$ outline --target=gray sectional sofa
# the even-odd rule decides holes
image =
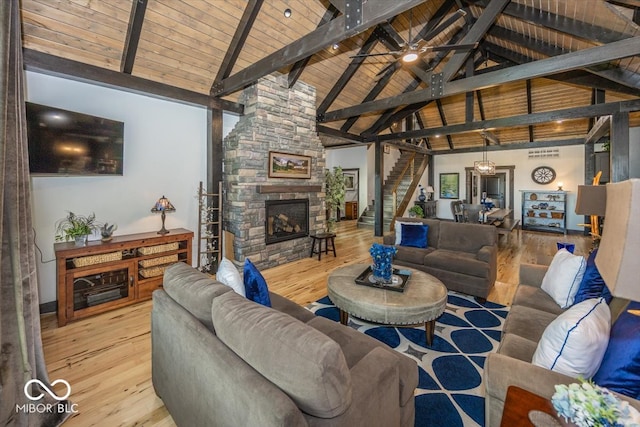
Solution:
[[[415,222],[429,225],[427,237],[428,247],[424,249],[415,247],[401,246],[396,246],[398,250],[394,258],[394,264],[418,269],[434,276],[443,282],[448,289],[481,298],[486,299],[495,282],[497,273],[497,231],[494,226],[468,223],[458,223],[433,219],[411,218],[396,218],[401,222]],[[386,234],[383,239],[383,243],[389,245],[395,245],[395,234]]]
[[[489,354],[485,362],[483,380],[485,391],[485,427],[496,427],[500,425],[508,386],[514,385],[528,390],[543,397],[550,399],[555,392],[555,384],[570,384],[578,381],[574,378],[530,363],[539,341],[548,325],[564,310],[540,287],[548,266],[527,264],[520,264],[520,283],[517,288],[510,311],[504,324],[501,342],[496,353]],[[621,399],[629,401],[636,409],[640,409],[640,402],[618,394]]]
[[[165,270],[163,289],[153,292],[152,325],[152,382],[155,390],[178,426],[413,426],[415,414],[414,391],[418,383],[418,368],[415,362],[378,341],[343,325],[315,315],[287,299],[271,293],[272,308],[261,306],[238,295],[229,288],[183,263],[178,263]]]

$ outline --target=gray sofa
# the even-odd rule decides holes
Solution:
[[[415,414],[414,391],[418,383],[418,369],[415,361],[391,349],[383,343],[336,322],[320,317],[282,297],[271,293],[272,308],[261,306],[238,295],[227,287],[183,263],[178,263],[165,270],[163,289],[153,292],[152,325],[152,382],[155,390],[178,426],[367,426],[374,425],[413,426]]]
[[[575,378],[531,364],[534,353],[545,329],[563,310],[557,304],[540,286],[548,267],[540,265],[520,264],[520,283],[517,288],[510,311],[504,324],[501,342],[496,353],[490,354],[485,361],[483,382],[485,390],[485,427],[495,427],[500,426],[507,390],[510,385],[514,385],[550,399],[554,393],[556,384],[567,384],[578,382]],[[620,398],[630,402],[632,406],[640,410],[640,402],[618,394]]]
[[[417,222],[429,225],[427,236],[428,247],[426,249],[403,246],[396,246],[398,250],[394,260],[394,264],[410,267],[423,271],[434,276],[443,282],[448,289],[481,298],[486,299],[495,282],[497,273],[497,231],[494,226],[468,223],[458,223],[433,219],[411,218],[396,218],[402,222]],[[395,234],[384,235],[383,243],[389,245],[395,245]]]

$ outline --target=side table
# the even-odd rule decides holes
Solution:
[[[559,426],[570,426],[555,414],[556,412],[550,400],[521,388],[516,386],[508,386],[500,427],[513,427],[518,426],[535,427],[529,418],[529,412],[533,410],[541,411],[551,415],[557,422]]]
[[[322,244],[324,241],[324,253],[328,254],[330,248],[333,252],[334,257],[336,257],[335,242],[336,233],[330,233],[324,232],[323,233],[319,233],[310,236],[312,239],[312,244],[311,248],[310,257],[313,257],[314,254],[318,254],[318,260],[321,260],[321,255],[323,251]],[[316,247],[316,242],[317,244],[317,250]]]

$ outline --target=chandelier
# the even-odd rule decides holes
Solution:
[[[483,133],[483,157],[481,161],[474,161],[474,170],[481,175],[495,175],[495,163],[488,160],[487,157],[487,137]]]

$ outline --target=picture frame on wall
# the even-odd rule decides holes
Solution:
[[[439,194],[439,198],[444,199],[459,199],[459,173],[440,173],[439,177],[440,179]]]
[[[307,179],[311,179],[311,162],[312,158],[308,156],[286,153],[270,151],[269,156],[268,176],[271,178],[284,178]]]
[[[358,191],[359,169],[355,168],[356,169],[343,169],[343,173],[345,184],[345,191]]]

